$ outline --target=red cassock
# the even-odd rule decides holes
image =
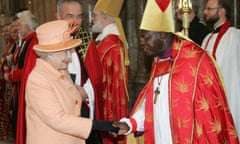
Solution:
[[[123,44],[119,37],[116,35],[109,35],[97,44],[97,48],[103,72],[103,92],[101,96],[97,97],[97,101],[95,111],[96,109],[96,119],[106,120],[111,121],[119,121],[123,117],[128,117],[128,93],[127,89],[128,77],[128,67],[124,64],[124,60],[125,56]],[[102,134],[104,144],[108,144],[125,143],[125,138],[121,137],[118,139],[114,139],[110,137],[107,133]]]

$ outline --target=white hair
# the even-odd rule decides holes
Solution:
[[[16,15],[20,20],[23,26],[24,25],[28,25],[31,31],[35,31],[39,24],[37,17],[28,10],[24,10],[24,11],[17,13]]]

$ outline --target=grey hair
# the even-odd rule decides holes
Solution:
[[[107,18],[110,22],[115,23],[114,18],[114,17],[101,11],[101,15],[102,14],[107,17]]]
[[[21,20],[21,24],[24,25],[28,25],[31,31],[35,31],[39,24],[37,17],[28,10],[27,10],[17,13],[17,17]]]
[[[62,9],[62,5],[65,3],[70,3],[74,2],[79,3],[80,7],[82,5],[80,1],[78,0],[58,0],[57,5],[57,13],[61,15]]]

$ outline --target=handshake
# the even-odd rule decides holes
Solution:
[[[93,124],[92,130],[99,131],[109,132],[112,136],[117,137],[117,135],[123,135],[129,131],[129,128],[127,124],[122,122],[115,122],[113,123],[108,121],[100,120],[95,120],[94,119]]]

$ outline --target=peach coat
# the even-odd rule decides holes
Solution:
[[[80,94],[67,73],[63,74],[41,59],[37,59],[36,65],[33,70],[30,74],[27,81],[26,92],[26,119],[27,127],[26,144],[84,144],[87,137],[88,137],[92,127],[92,120],[80,117],[80,111],[82,100]]]

